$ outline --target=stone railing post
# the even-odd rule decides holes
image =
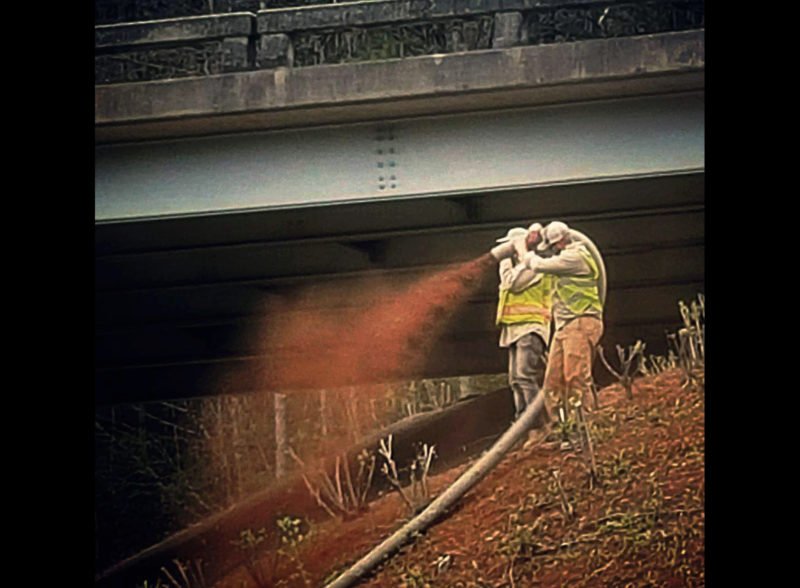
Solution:
[[[492,40],[492,48],[506,48],[524,44],[527,39],[521,38],[524,33],[523,26],[523,16],[521,12],[512,11],[514,12],[503,12],[495,14],[494,32]]]
[[[271,34],[261,35],[258,40],[256,47],[256,58],[255,65],[256,69],[269,69],[279,67],[293,67],[294,53],[290,37],[287,34],[279,33],[277,34]]]

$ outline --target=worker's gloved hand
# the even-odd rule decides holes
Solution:
[[[529,251],[522,256],[522,263],[530,269],[535,271],[538,264],[542,258],[537,255],[534,251]]]
[[[529,251],[526,245],[526,237],[522,237],[517,239],[512,240],[511,243],[512,243],[518,259],[522,259],[524,255]]]

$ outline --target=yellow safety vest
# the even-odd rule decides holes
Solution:
[[[538,323],[548,326],[551,319],[551,305],[553,286],[553,276],[543,275],[540,281],[521,292],[516,294],[501,288],[496,315],[496,324]]]
[[[571,312],[577,315],[585,314],[589,311],[602,312],[603,307],[600,301],[598,287],[599,269],[592,255],[586,249],[580,248],[579,253],[591,268],[591,275],[582,277],[570,276],[558,276],[555,285],[555,294]]]

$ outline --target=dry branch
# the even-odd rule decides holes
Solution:
[[[579,431],[582,431],[588,455],[588,463],[592,478],[595,482],[599,482],[599,478],[594,451],[591,435],[581,403],[576,408]]]
[[[389,481],[397,490],[411,511],[415,510],[414,504],[408,497],[404,491],[400,482],[397,469],[396,464],[392,458],[392,440],[393,436],[390,434],[385,443],[382,438],[379,442],[380,446],[378,452],[384,457],[385,461],[382,467],[381,472],[386,476]]]
[[[633,398],[632,390],[633,386],[633,375],[630,373],[633,360],[643,355],[646,344],[639,340],[632,346],[629,346],[626,351],[620,344],[616,346],[618,356],[621,368],[619,372],[610,365],[605,356],[602,345],[597,345],[597,352],[602,362],[611,374],[617,378],[625,390],[626,396],[629,400]]]
[[[560,480],[559,470],[555,469],[550,471],[551,472],[556,482],[557,487],[559,491],[561,502],[562,509],[567,518],[571,519],[574,515],[574,509],[571,504],[570,504]]]

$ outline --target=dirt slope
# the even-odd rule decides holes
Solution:
[[[617,385],[600,392],[601,408],[590,416],[599,482],[592,481],[585,457],[572,451],[562,452],[555,443],[514,450],[489,476],[463,498],[452,513],[387,562],[360,585],[374,587],[604,586],[637,587],[704,586],[704,390],[681,387],[678,370],[637,380],[632,402]],[[355,520],[317,525],[294,547],[287,544],[256,562],[262,586],[317,586],[351,564],[403,523],[408,514],[400,498],[394,493],[372,504],[369,512]],[[217,584],[216,588],[239,588],[257,586],[253,573],[243,568]],[[430,480],[433,493],[450,484],[467,466],[458,467]],[[564,495],[559,489],[553,470],[557,472]]]

